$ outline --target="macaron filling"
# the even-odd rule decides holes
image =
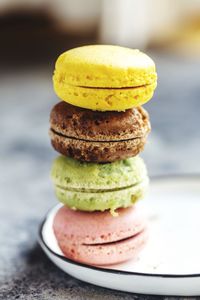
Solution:
[[[128,240],[136,238],[137,236],[143,233],[146,229],[143,228],[141,231],[136,233],[137,234],[132,235],[119,239],[107,242],[95,243],[82,243],[83,246],[93,246],[91,247],[100,246],[109,246],[107,245],[112,246],[112,245],[115,246],[117,244],[128,241]]]
[[[52,133],[64,138],[77,140],[80,141],[91,142],[95,143],[94,142],[102,143],[119,142],[135,140],[139,139],[145,137],[143,136],[137,136],[133,138],[122,139],[114,140],[116,139],[106,140],[90,139],[86,139],[73,136],[69,136],[62,134],[64,133],[59,132],[53,128],[50,128],[50,130]]]
[[[77,188],[71,187],[73,188],[67,187],[67,188],[57,185],[55,185],[55,187],[61,189],[73,192],[90,193],[102,193],[115,192],[120,191],[125,189],[129,189],[137,186],[143,182],[137,182],[139,183],[131,184],[133,185],[118,188],[108,189],[89,189],[81,188]]]

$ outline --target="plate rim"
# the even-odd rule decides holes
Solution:
[[[56,204],[48,210],[42,222],[40,223],[38,233],[38,240],[40,245],[43,244],[43,245],[52,255],[69,264],[96,271],[110,273],[118,275],[128,275],[144,277],[149,277],[170,278],[178,278],[176,279],[185,278],[196,278],[200,277],[200,273],[186,274],[172,274],[150,273],[125,271],[113,269],[109,269],[96,266],[89,265],[82,263],[74,261],[66,257],[55,252],[48,246],[43,237],[42,231],[45,223],[48,217],[51,212],[58,204]],[[149,178],[153,181],[163,181],[172,179],[185,180],[200,180],[200,174],[196,174],[192,173],[194,174],[180,174],[164,175],[160,175],[152,176]]]

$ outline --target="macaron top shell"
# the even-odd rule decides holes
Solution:
[[[107,112],[101,113],[103,112],[93,111],[73,106],[62,101],[54,106],[51,112],[50,118],[50,122],[51,130],[57,133],[67,137],[75,138],[79,139],[83,139],[87,141],[116,141],[132,139],[136,138],[145,137],[149,133],[150,129],[150,125],[148,113],[141,107],[129,109],[124,112],[119,112],[113,111]]]
[[[103,164],[81,162],[77,160],[68,157],[62,156],[58,156],[55,160],[53,164],[51,174],[52,180],[56,186],[68,189],[78,189],[78,191],[85,191],[89,192],[102,191],[124,188],[138,184],[147,179],[147,171],[144,163],[142,159],[138,156],[133,157],[123,160],[116,161],[111,163]]]
[[[56,63],[53,81],[67,84],[82,87],[116,88],[131,87],[136,87],[155,83],[157,79],[156,71],[154,62],[150,57],[136,49],[131,49],[123,47],[110,45],[92,45],[88,46],[83,46],[69,50],[60,55]]]

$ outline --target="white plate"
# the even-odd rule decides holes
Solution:
[[[150,194],[145,199],[137,204],[146,209],[150,223],[150,235],[148,244],[142,252],[138,260],[134,262],[132,261],[117,265],[103,268],[90,266],[74,262],[64,257],[56,241],[52,228],[52,221],[54,216],[60,205],[53,208],[48,214],[40,227],[39,240],[41,246],[51,260],[61,269],[71,275],[83,281],[104,287],[129,292],[159,295],[180,295],[189,296],[200,295],[200,177],[171,177],[151,180]]]

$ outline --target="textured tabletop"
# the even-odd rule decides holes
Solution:
[[[155,299],[155,296],[141,296],[109,290],[81,282],[63,273],[48,260],[37,243],[37,236],[38,226],[47,210],[56,203],[52,185],[50,181],[49,174],[52,160],[56,155],[50,145],[48,135],[48,122],[50,109],[57,99],[52,90],[51,76],[52,70],[41,68],[35,71],[11,72],[0,74],[0,112],[1,136],[0,159],[1,172],[0,183],[0,299],[4,300],[21,299],[145,299]],[[199,83],[200,73],[200,62],[188,61],[179,58],[154,55],[158,70],[159,79],[158,86],[154,99],[145,106],[151,115],[152,131],[147,145],[143,154],[150,175],[182,173],[200,173],[200,137],[199,133],[200,123],[200,87]]]

